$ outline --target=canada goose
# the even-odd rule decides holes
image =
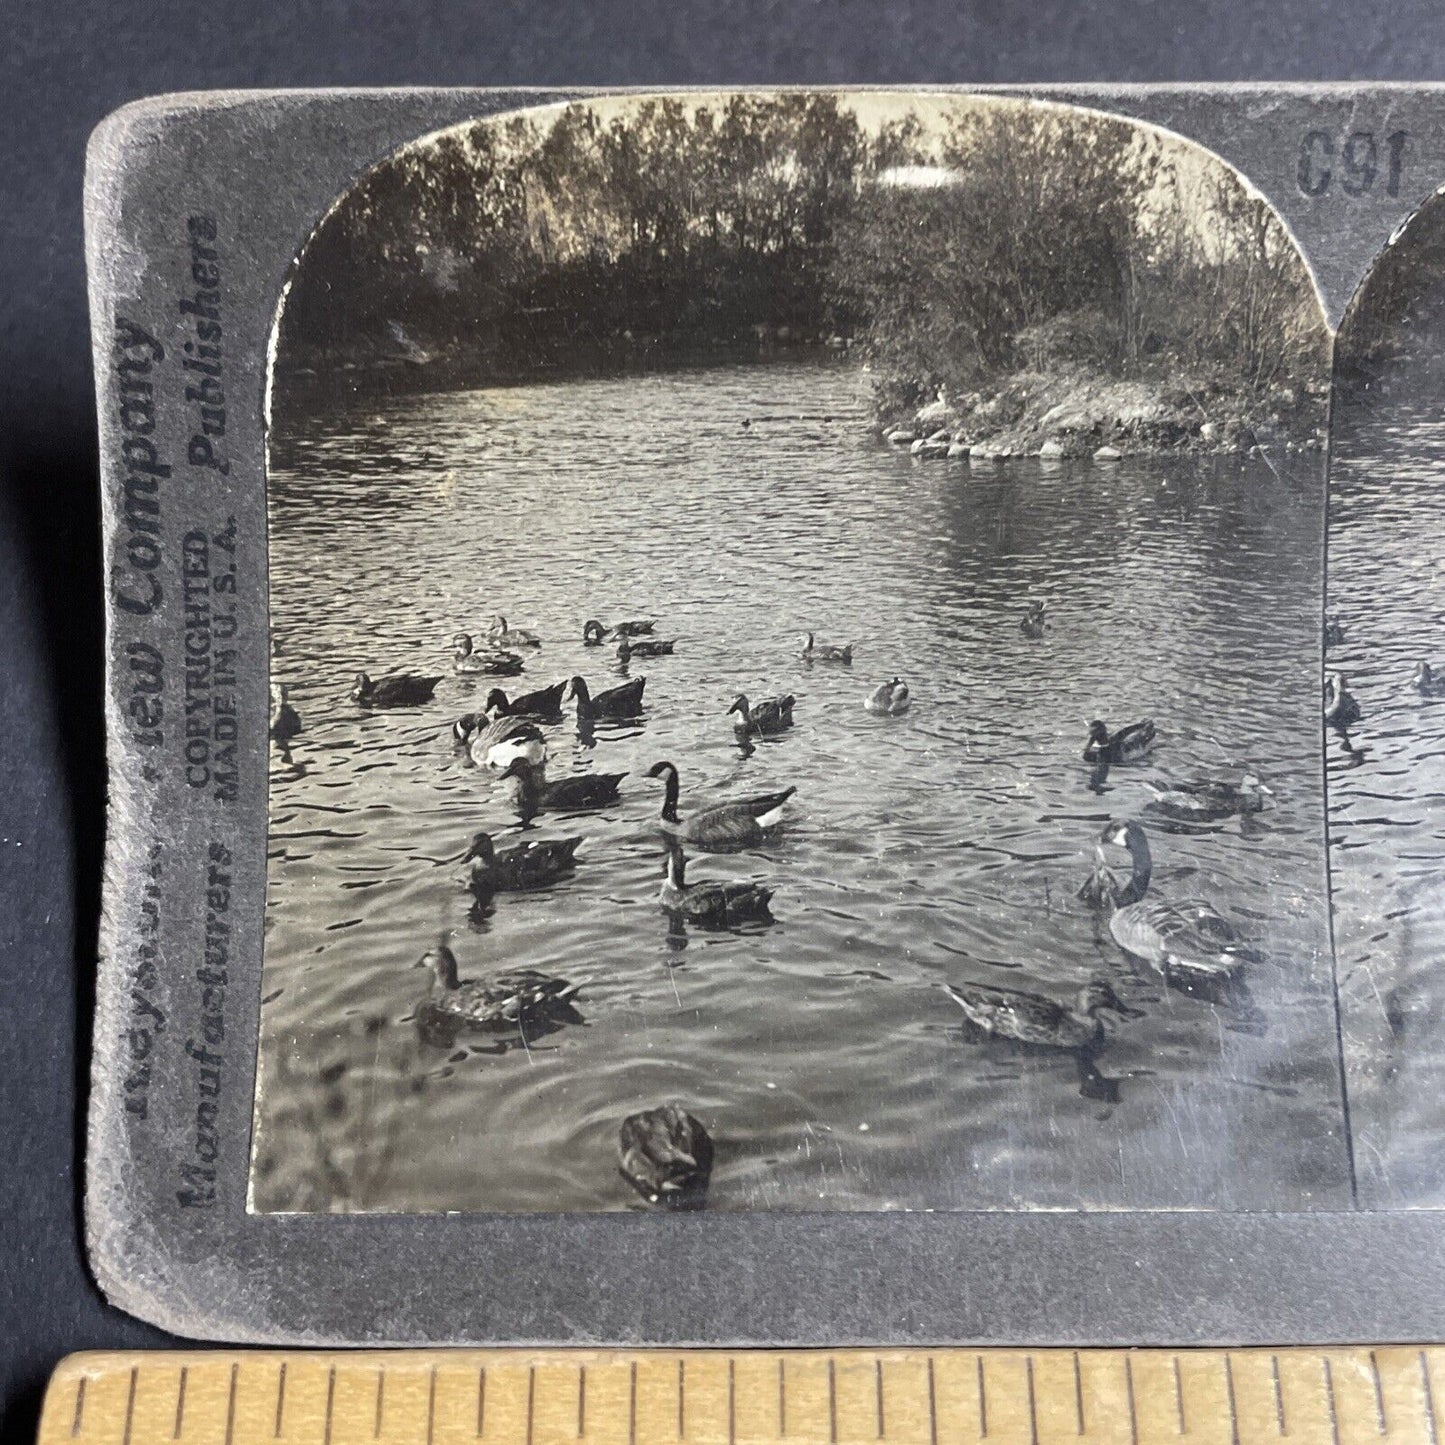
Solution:
[[[382,708],[416,706],[431,700],[441,677],[402,673],[392,674],[373,680],[365,671],[357,674],[355,684],[350,695],[352,700],[365,707]]]
[[[642,700],[646,677],[635,678],[621,685],[593,695],[582,677],[574,676],[570,680],[563,700],[571,699],[575,701],[578,721],[605,719],[632,718],[642,711]]]
[[[553,840],[535,840],[497,851],[488,832],[478,831],[461,861],[473,863],[467,882],[474,893],[484,896],[497,891],[523,891],[543,886],[574,870],[576,852],[584,840],[580,836]]]
[[[456,956],[445,943],[425,954],[416,965],[428,967],[434,975],[429,1004],[437,1012],[473,1028],[496,1029],[523,1027],[532,1021],[575,1022],[580,1020],[571,1003],[587,980],[572,982],[528,969],[505,971],[486,981],[459,980]]]
[[[876,688],[864,701],[865,710],[876,716],[899,716],[911,706],[912,698],[908,685],[896,677]]]
[[[675,1102],[628,1116],[619,1128],[619,1166],[622,1177],[650,1203],[680,1208],[699,1208],[707,1191],[714,1162],[714,1144],[702,1124]]]
[[[804,659],[811,661],[835,662],[851,666],[853,659],[853,644],[842,646],[815,643],[814,633],[810,631],[803,635],[802,641],[801,654]]]
[[[1037,1046],[1075,1051],[1097,1049],[1106,1038],[1100,1013],[1108,1009],[1122,1018],[1142,1018],[1142,1011],[1123,1004],[1108,981],[1098,978],[1082,988],[1072,1009],[1042,995],[984,984],[942,985],[973,1025],[991,1036]]]
[[[661,827],[669,836],[703,851],[728,851],[754,846],[764,841],[768,830],[781,821],[783,805],[796,793],[796,787],[706,807],[683,821],[678,817],[679,775],[676,766],[669,761],[661,761],[650,767],[647,777],[664,779],[666,790],[661,812]]]
[[[727,711],[729,715],[736,714],[735,731],[743,735],[757,735],[776,734],[792,726],[795,699],[792,695],[765,698],[752,705],[746,695],[740,693]]]
[[[507,782],[513,806],[522,817],[531,818],[541,811],[576,812],[591,810],[617,801],[621,782],[628,774],[598,774],[584,773],[547,781],[542,767],[518,756],[509,763],[502,776]]]
[[[685,859],[681,847],[674,845],[669,849],[660,899],[662,906],[679,917],[704,926],[729,926],[751,921],[771,921],[769,906],[772,890],[754,882],[706,882],[689,884],[685,880]]]
[[[270,698],[271,703],[269,725],[270,738],[284,746],[302,731],[302,722],[299,714],[289,701],[289,691],[285,684],[271,683]]]

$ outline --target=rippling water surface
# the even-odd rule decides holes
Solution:
[[[1154,459],[1107,465],[917,463],[869,437],[858,373],[846,367],[790,363],[322,406],[278,435],[270,487],[274,664],[306,722],[289,758],[273,755],[269,892],[255,1206],[262,1209],[615,1210],[640,1204],[615,1172],[615,1131],[625,1113],[672,1097],[685,1101],[718,1141],[711,1208],[1334,1208],[1350,1203],[1325,905],[1318,702],[1322,488],[1318,462]],[[597,687],[615,682],[607,653],[580,645],[583,620],[652,614],[677,655],[632,666],[648,675],[646,717],[583,740],[570,722],[550,729],[551,773],[628,770],[620,803],[598,814],[536,820],[533,835],[586,834],[577,874],[540,895],[501,894],[490,917],[473,918],[455,858],[478,827],[514,839],[518,828],[494,779],[454,754],[447,728],[486,687],[447,675],[430,706],[363,715],[346,697],[357,668],[446,672],[452,632],[481,629],[494,611],[546,638],[523,680],[531,688],[579,672]],[[1208,896],[1265,943],[1248,1010],[1173,993],[1121,953],[1074,896],[1104,821],[1143,806],[1143,779],[1230,772],[1255,767],[1278,795],[1270,813],[1195,836],[1152,830],[1159,894]],[[661,757],[681,768],[684,808],[785,784],[799,788],[784,829],[761,851],[691,859],[690,878],[762,878],[776,888],[774,925],[718,934],[672,925],[658,906],[660,789],[642,775]],[[1146,1016],[1120,1026],[1098,1062],[1119,1097],[1086,1097],[1071,1057],[967,1038],[942,982],[991,981],[1064,999],[1101,974]],[[414,962],[445,931],[467,977],[522,964],[585,980],[577,1023],[540,1037],[436,1039],[414,1019],[427,979]],[[1116,724],[1155,715],[1163,742],[1149,767],[1119,770],[1096,795],[1080,758],[1089,718]],[[723,712],[737,692],[797,694],[796,728],[743,752]],[[895,721],[866,715],[862,696],[895,672],[914,687],[914,709]],[[852,669],[805,664],[796,641],[803,628],[857,646]],[[1053,629],[1035,643],[1017,625],[1027,599],[1048,601]]]
[[[1344,672],[1363,714],[1347,738],[1331,737],[1328,757],[1334,894],[1348,1073],[1363,1203],[1378,1207],[1445,1206],[1445,1170],[1441,1166],[1441,1136],[1445,1123],[1445,987],[1441,976],[1445,931],[1445,699],[1422,699],[1410,684],[1411,671],[1421,658],[1445,666],[1445,579],[1440,564],[1440,538],[1445,535],[1445,430],[1436,406],[1384,394],[1345,410],[1337,426],[1331,467],[1329,604],[1345,624],[1345,641],[1328,652],[1330,665]]]

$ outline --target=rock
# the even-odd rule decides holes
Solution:
[[[931,438],[922,438],[914,441],[910,447],[910,454],[921,459],[933,459],[945,457],[948,451],[949,443]]]
[[[951,442],[951,435],[947,429],[940,428],[926,439],[930,442],[947,444]]]
[[[912,429],[897,427],[886,433],[884,438],[891,444],[897,446],[909,445],[916,439],[916,434]]]
[[[1119,449],[1110,445],[1105,445],[1098,448],[1093,454],[1093,459],[1097,461],[1115,461],[1121,459],[1123,454]]]
[[[1200,426],[1198,434],[1202,441],[1209,443],[1215,442],[1219,436],[1219,428],[1215,423],[1207,421]]]
[[[1056,439],[1048,439],[1038,449],[1038,456],[1043,459],[1055,459],[1064,457],[1066,453],[1065,447]]]
[[[973,450],[969,444],[961,441],[953,441],[947,451],[948,459],[968,458]]]

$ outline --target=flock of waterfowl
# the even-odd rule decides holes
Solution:
[[[1149,838],[1137,818],[1111,820],[1095,841],[1096,864],[1077,896],[1103,919],[1117,944],[1174,989],[1215,1004],[1246,997],[1244,973],[1261,955],[1207,898],[1163,898],[1152,888],[1153,862]],[[616,802],[626,773],[587,773],[548,779],[545,724],[557,722],[570,702],[580,730],[599,722],[635,720],[644,710],[645,676],[594,692],[580,675],[522,694],[491,687],[480,710],[460,715],[451,726],[452,741],[477,765],[499,775],[510,804],[524,821],[543,813],[581,814]],[[658,824],[667,853],[658,903],[674,918],[707,928],[769,923],[773,890],[760,881],[688,881],[686,852],[726,852],[757,848],[779,827],[794,787],[746,797],[680,815],[681,778],[672,761],[658,761],[645,775],[663,787]],[[1139,1017],[1105,978],[1095,978],[1069,1006],[1043,993],[976,982],[948,982],[942,986],[977,1034],[1076,1055],[1084,1082],[1100,1081],[1093,1060],[1108,1041],[1101,1016]],[[484,980],[462,980],[452,949],[443,941],[418,961],[433,973],[426,1011],[459,1029],[531,1031],[577,1020],[573,1002],[588,980],[564,980],[530,968],[504,970]],[[712,1170],[713,1146],[703,1125],[679,1104],[671,1102],[626,1117],[618,1133],[618,1166],[629,1183],[648,1201],[686,1208],[703,1204]],[[483,906],[498,892],[535,890],[572,874],[585,839],[580,835],[531,839],[502,848],[479,830],[462,853],[466,885]],[[1175,832],[1261,812],[1272,794],[1247,772],[1237,780],[1217,777],[1148,784],[1152,796],[1141,810]],[[468,633],[453,638],[453,671],[464,678],[517,677],[524,669],[523,652],[542,648],[541,638],[497,616],[481,644]],[[1145,764],[1160,740],[1155,721],[1146,719],[1112,731],[1101,720],[1090,724],[1082,753],[1092,787],[1100,791],[1111,770]],[[430,702],[442,676],[396,672],[375,678],[360,673],[350,696],[363,709],[414,707]],[[619,663],[672,654],[675,642],[656,638],[651,619],[605,624],[589,619],[582,631],[586,646],[612,646]],[[752,699],[740,693],[726,711],[739,740],[786,733],[794,724],[795,699],[791,694]],[[913,702],[907,683],[893,676],[869,693],[862,704],[873,715],[896,718]],[[273,686],[271,732],[284,749],[303,726],[283,686]],[[810,631],[801,638],[800,655],[810,661],[851,667],[854,646],[820,643]],[[1038,639],[1053,629],[1044,602],[1031,602],[1018,625],[1025,638]],[[1110,867],[1111,847],[1128,855],[1127,878]],[[1334,677],[1335,716],[1349,697],[1342,679]]]

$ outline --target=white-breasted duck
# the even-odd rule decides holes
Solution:
[[[686,862],[682,848],[675,843],[668,850],[660,899],[663,908],[683,919],[703,926],[728,927],[749,922],[768,922],[772,917],[769,906],[774,890],[752,881],[687,883],[685,875]]]
[[[1095,720],[1090,723],[1083,760],[1095,764],[1120,765],[1137,761],[1150,754],[1157,741],[1157,728],[1153,719],[1146,719],[1123,726],[1112,734],[1103,720]]]
[[[864,701],[864,709],[875,716],[899,716],[911,707],[912,697],[908,685],[897,676],[877,687]]]
[[[523,659],[515,653],[493,649],[477,650],[472,635],[465,633],[456,633],[452,638],[454,671],[460,675],[483,676],[513,676],[521,673],[524,669]]]
[[[853,643],[841,646],[816,642],[814,632],[808,631],[801,639],[801,655],[805,660],[838,663],[851,666],[853,659]]]
[[[571,1004],[588,980],[570,981],[530,969],[508,970],[487,980],[459,980],[457,959],[448,945],[442,943],[423,956],[417,964],[431,969],[433,981],[428,1004],[433,1011],[468,1027],[493,1030],[509,1029],[539,1022],[556,1023],[581,1021]]]
[[[1362,713],[1358,701],[1349,690],[1345,676],[1341,672],[1333,671],[1325,676],[1323,691],[1323,717],[1326,724],[1342,730],[1361,721]]]
[[[1146,782],[1154,797],[1144,805],[1144,811],[1179,822],[1215,822],[1232,816],[1259,813],[1269,806],[1273,793],[1254,773],[1245,773],[1238,783],[1222,779],[1202,779],[1158,785]]]
[[[379,708],[417,706],[430,701],[442,677],[403,673],[394,673],[373,680],[366,672],[357,674],[350,698],[364,707]]]
[[[633,718],[642,711],[643,699],[646,677],[638,677],[618,686],[592,695],[583,677],[575,676],[570,679],[563,697],[564,701],[570,699],[575,702],[578,721]]]
[[[1445,676],[1437,675],[1431,664],[1423,660],[1417,663],[1412,673],[1411,684],[1415,691],[1423,697],[1434,697],[1445,696]]]
[[[752,704],[745,694],[738,694],[728,710],[728,716],[735,716],[734,728],[737,733],[744,736],[777,734],[792,726],[795,698],[791,695],[763,698]]]
[[[474,763],[480,767],[502,770],[518,757],[539,765],[546,761],[547,753],[546,738],[536,724],[524,717],[502,717],[493,719],[484,714],[471,713],[461,716],[453,726],[453,738],[467,748]]]
[[[498,613],[491,620],[488,630],[488,638],[496,646],[504,648],[515,647],[541,647],[541,639],[538,635],[525,629],[509,627],[507,619]]]
[[[669,1103],[628,1116],[620,1126],[618,1143],[619,1169],[624,1179],[648,1202],[674,1208],[700,1208],[709,1184],[715,1156],[714,1144],[703,1125],[678,1103]]]
[[[548,781],[542,767],[519,757],[512,760],[502,774],[514,809],[526,820],[542,811],[577,812],[593,810],[617,801],[621,782],[628,774],[605,774],[583,773]]]
[[[302,731],[302,723],[299,713],[289,701],[289,690],[285,684],[272,683],[270,687],[270,705],[269,728],[270,737],[279,744],[285,745]]]
[[[705,807],[682,821],[678,814],[680,787],[678,769],[670,761],[659,761],[649,769],[647,777],[662,779],[666,786],[660,822],[663,833],[700,850],[717,852],[737,850],[762,844],[770,830],[780,824],[784,805],[796,792],[795,785],[782,790]]]
[[[472,864],[466,883],[477,896],[487,896],[496,891],[524,891],[542,887],[572,872],[576,864],[576,853],[584,841],[580,836],[550,840],[533,840],[501,850],[497,850],[489,833],[478,831],[461,861]]]
[[[1141,1018],[1144,1013],[1121,1002],[1109,981],[1097,978],[1082,988],[1072,1009],[1044,995],[979,983],[956,985],[947,982],[942,986],[974,1026],[990,1036],[1035,1046],[1073,1051],[1097,1050],[1106,1039],[1101,1014],[1107,1010],[1122,1018]]]
[[[1032,601],[1027,604],[1025,612],[1020,624],[1020,630],[1024,636],[1034,640],[1040,639],[1052,628],[1047,620],[1047,604],[1041,601]]]

